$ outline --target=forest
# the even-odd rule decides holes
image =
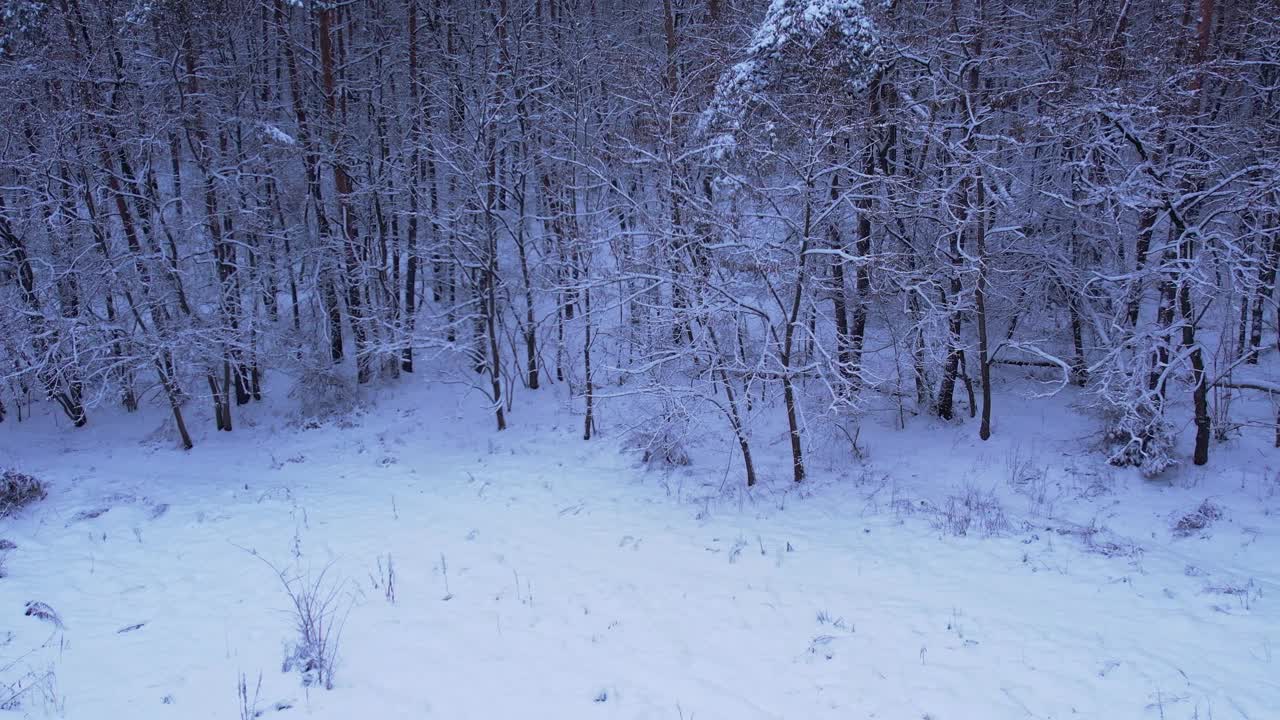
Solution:
[[[837,441],[857,453],[857,426],[869,412],[970,423],[983,440],[1000,427],[999,377],[1032,377],[1037,396],[1074,386],[1096,425],[1097,450],[1112,463],[1156,475],[1180,459],[1210,464],[1215,444],[1241,433],[1280,435],[1280,425],[1233,416],[1232,399],[1278,404],[1276,275],[1280,256],[1280,14],[1269,0],[947,0],[495,0],[360,0],[4,0],[0,23],[0,419],[18,423],[51,402],[72,434],[107,409],[165,406],[176,446],[193,448],[192,421],[235,432],[238,409],[277,391],[314,406],[410,375],[471,388],[499,431],[514,423],[512,396],[566,386],[586,440],[612,401],[642,409],[645,453],[672,457],[703,415],[723,429],[752,486],[754,424],[785,421],[791,481],[804,481],[809,448]],[[1179,448],[1177,428],[1191,424],[1195,437]]]

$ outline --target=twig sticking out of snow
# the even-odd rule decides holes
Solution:
[[[441,566],[445,589],[445,594],[442,598],[443,601],[451,600],[453,596],[449,589],[447,570],[447,562],[444,554],[442,552],[441,557]]]
[[[239,675],[237,687],[237,695],[240,720],[254,720],[262,714],[257,708],[262,684],[262,673],[258,672],[258,679],[251,699],[250,698],[246,676],[242,671]]]

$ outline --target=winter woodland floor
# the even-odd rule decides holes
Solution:
[[[697,449],[693,466],[665,473],[639,468],[615,431],[587,444],[579,439],[580,418],[559,407],[517,404],[512,430],[493,434],[477,399],[448,393],[385,392],[360,415],[308,429],[295,427],[286,410],[263,405],[241,413],[235,433],[207,436],[191,454],[177,452],[164,434],[143,437],[162,417],[52,432],[53,418],[0,428],[0,460],[46,480],[50,497],[0,524],[0,536],[15,544],[0,583],[0,683],[29,683],[14,717],[235,719],[243,713],[236,682],[246,676],[249,710],[267,718],[647,718],[658,719],[871,718],[992,720],[1030,718],[1275,719],[1280,715],[1280,462],[1262,430],[1230,445],[1210,471],[1184,467],[1158,482],[1108,468],[1086,446],[1090,423],[1067,409],[1067,400],[1005,400],[995,438],[983,445],[971,423],[948,428],[920,417],[903,433],[886,417],[867,426],[865,463],[814,455],[814,483],[798,492],[779,478],[751,495],[728,491],[741,474],[720,443]],[[280,670],[293,623],[280,581],[264,561],[334,583],[343,624],[333,690],[303,687],[300,674]],[[30,600],[48,605],[64,626],[22,614]],[[1219,516],[1181,523],[1207,499]],[[387,566],[394,567],[394,603],[387,599]]]

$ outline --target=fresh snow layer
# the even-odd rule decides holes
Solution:
[[[37,475],[49,484],[49,499],[0,523],[0,537],[15,542],[0,589],[0,685],[26,676],[34,684],[12,716],[123,719],[238,718],[237,680],[246,675],[252,708],[266,718],[544,718],[763,719],[1280,718],[1279,483],[1276,453],[1242,446],[1225,469],[1155,483],[1104,468],[1058,419],[1070,412],[1048,401],[1029,403],[984,446],[969,425],[867,430],[868,463],[813,458],[815,483],[799,492],[780,479],[750,494],[733,491],[741,468],[726,468],[726,444],[702,449],[691,467],[665,472],[641,469],[616,434],[581,442],[580,418],[547,402],[517,406],[511,431],[495,434],[475,397],[407,392],[380,398],[361,414],[306,429],[268,406],[244,409],[232,434],[206,434],[191,453],[176,451],[165,433],[143,437],[162,417],[106,419],[78,432],[35,421],[0,428],[0,463]],[[264,561],[340,583],[342,635],[334,690],[305,688],[298,673],[280,670],[293,623],[281,584]],[[1000,498],[1007,526],[995,537],[952,535],[944,516],[966,489]],[[1009,480],[1013,457],[1033,457],[1054,480],[1031,491]],[[1190,533],[1174,532],[1179,514],[1210,498],[1223,517]],[[65,627],[22,614],[30,600],[47,604]],[[387,557],[395,568],[395,603],[384,597]]]

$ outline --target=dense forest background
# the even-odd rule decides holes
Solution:
[[[1241,428],[1232,399],[1278,400],[1276,284],[1280,239],[1280,9],[1272,0],[867,0],[562,0],[301,2],[281,0],[2,0],[0,17],[0,419],[20,422],[49,399],[74,427],[92,423],[97,409],[160,403],[171,410],[175,443],[191,449],[193,416],[232,432],[238,408],[278,389],[314,413],[367,385],[411,374],[476,387],[490,402],[497,430],[511,424],[512,395],[566,385],[590,440],[602,403],[635,401],[646,451],[679,462],[680,440],[703,416],[718,418],[754,484],[753,439],[762,423],[785,423],[793,480],[806,478],[806,453],[817,443],[843,443],[856,453],[858,420],[871,410],[972,421],[982,438],[999,431],[1000,406],[992,375],[1030,376],[1043,394],[1074,384],[1098,419],[1099,447],[1113,463],[1159,473],[1182,454],[1205,465],[1216,440],[1272,428]],[[1194,446],[1176,448],[1178,424],[1194,423]]]

